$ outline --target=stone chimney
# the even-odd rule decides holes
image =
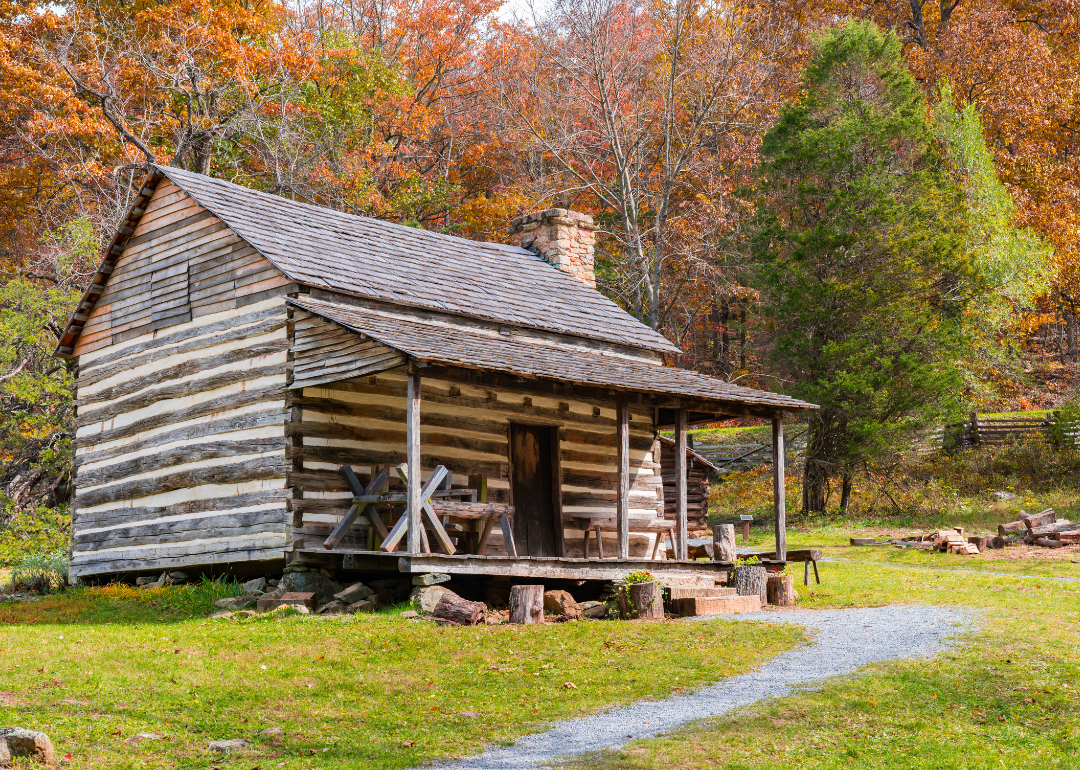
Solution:
[[[591,216],[558,208],[554,208],[526,215],[513,220],[509,231],[512,245],[522,247],[537,254],[547,262],[576,278],[591,288],[596,286],[594,267],[594,246],[596,226]]]

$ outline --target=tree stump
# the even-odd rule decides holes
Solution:
[[[767,599],[766,578],[766,571],[764,566],[756,565],[746,565],[735,568],[735,585],[737,596],[759,596],[764,603]]]
[[[767,603],[780,607],[792,607],[796,605],[797,600],[794,588],[794,579],[792,575],[784,574],[767,576]]]
[[[713,560],[728,563],[733,563],[736,559],[735,529],[733,524],[718,524],[713,526]]]
[[[516,585],[511,588],[509,603],[509,622],[513,624],[535,624],[544,622],[544,585]]]
[[[664,619],[664,610],[661,587],[654,581],[642,583],[637,583],[622,587],[619,592],[621,614],[624,619]]]
[[[466,600],[452,593],[448,592],[443,595],[436,605],[432,613],[433,617],[451,621],[460,625],[477,625],[483,622],[486,612],[486,605],[481,602],[474,602]]]

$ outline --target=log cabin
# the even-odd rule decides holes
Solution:
[[[509,230],[510,245],[473,241],[300,203],[180,169],[153,167],[64,331],[56,354],[72,360],[77,389],[71,578],[89,580],[174,569],[270,573],[292,563],[327,563],[343,569],[610,579],[655,562],[668,527],[658,453],[659,430],[674,430],[679,482],[674,485],[675,559],[658,566],[691,572],[724,567],[687,561],[686,427],[743,415],[773,419],[775,441],[783,442],[783,416],[814,405],[662,364],[678,348],[596,291],[593,270],[594,225],[590,217],[557,208],[518,218]],[[777,496],[777,559],[784,558],[783,496]]]

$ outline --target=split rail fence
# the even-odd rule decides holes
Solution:
[[[717,475],[725,475],[746,470],[773,462],[772,443],[768,442],[759,444],[694,445],[693,449],[718,467]],[[785,465],[791,466],[794,460],[805,452],[805,429],[790,436],[785,443]]]
[[[993,418],[981,417],[972,412],[965,421],[948,424],[930,433],[925,440],[913,448],[924,453],[945,449],[951,451],[980,446],[1001,446],[1032,440],[1056,443],[1067,438],[1075,445],[1080,442],[1080,425],[1061,423],[1061,413],[1051,411],[1042,416]]]

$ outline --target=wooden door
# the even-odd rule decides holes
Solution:
[[[545,426],[510,424],[510,466],[512,503],[515,507],[514,526],[514,538],[518,554],[524,556],[558,556],[557,539],[553,498],[553,469],[552,465],[553,429]]]

